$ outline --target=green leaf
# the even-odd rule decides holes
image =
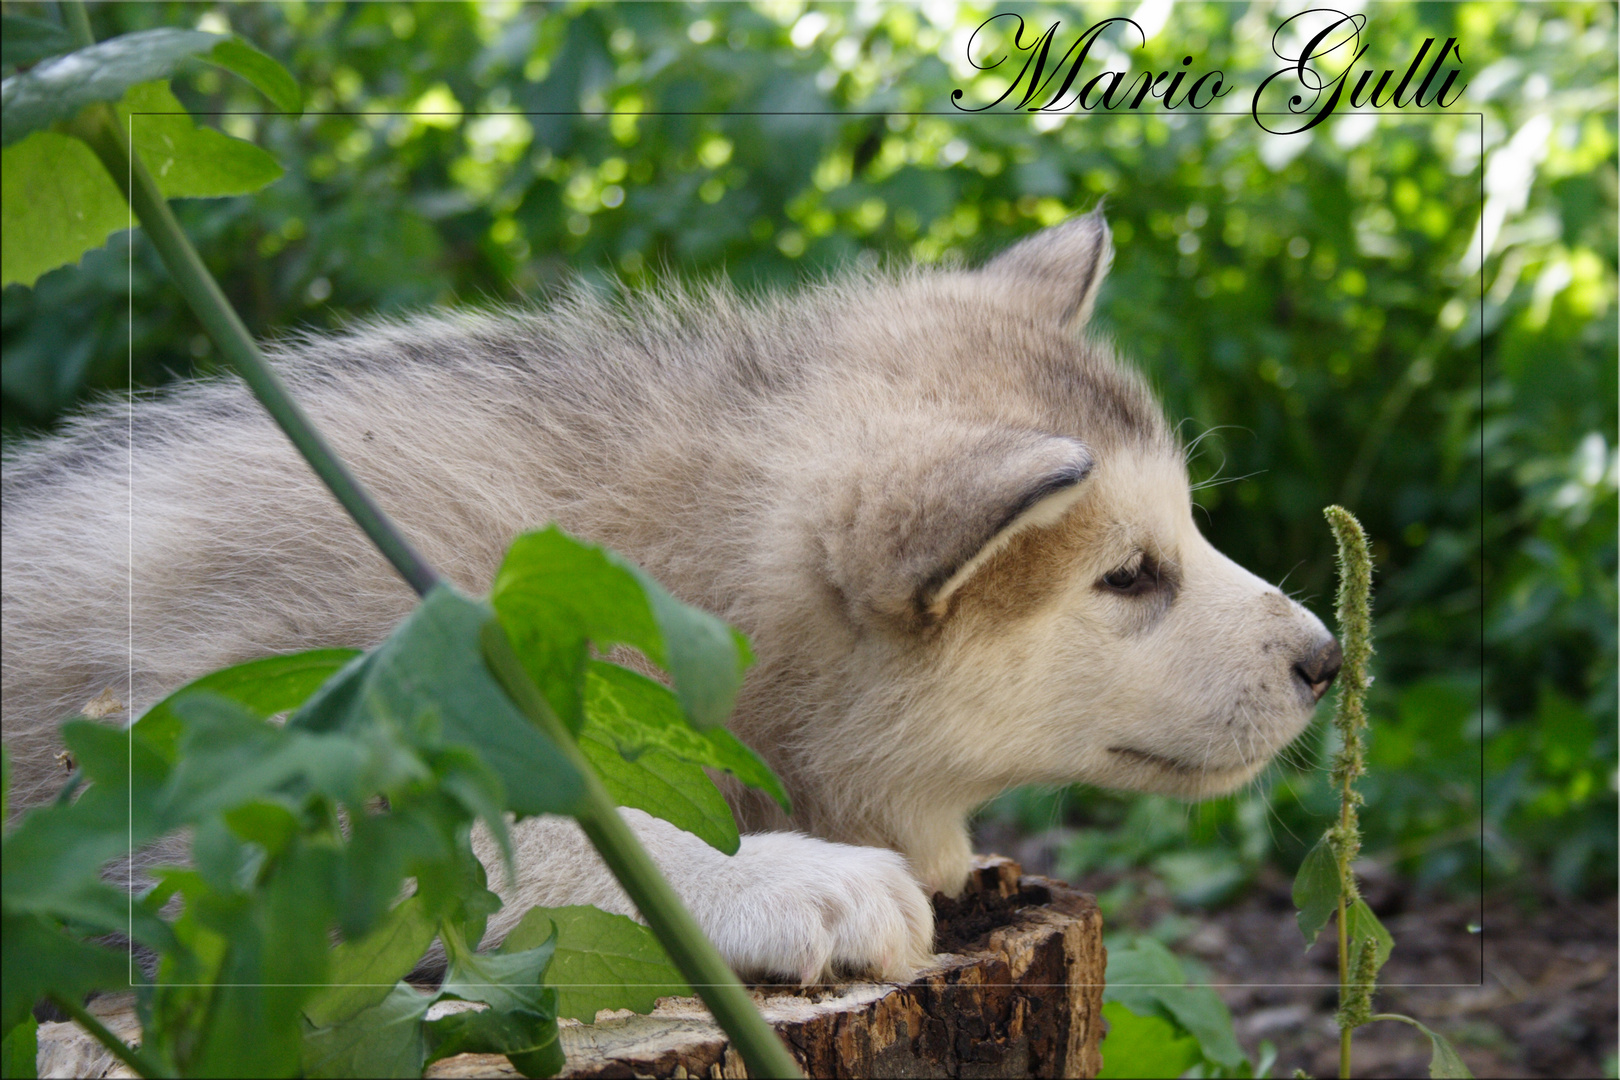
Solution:
[[[425,1062],[425,1040],[422,1022],[433,999],[400,981],[377,1004],[336,1025],[305,1030],[301,1056],[305,1076],[314,1078],[341,1077],[420,1078]]]
[[[1400,1021],[1416,1028],[1430,1039],[1432,1051],[1429,1073],[1431,1078],[1446,1078],[1450,1080],[1472,1080],[1473,1075],[1449,1041],[1423,1024],[1412,1018],[1399,1014],[1377,1014],[1372,1019]]]
[[[282,790],[315,790],[341,803],[358,803],[377,790],[386,792],[408,782],[426,778],[430,770],[410,754],[374,753],[366,740],[343,733],[313,733],[283,729],[226,699],[206,694],[192,694],[175,705],[184,725],[179,760],[160,798],[160,811],[168,827],[191,823]]]
[[[1394,946],[1393,938],[1362,899],[1356,899],[1347,910],[1347,929],[1349,945],[1349,971],[1357,971],[1364,940],[1370,937],[1375,940],[1375,972],[1385,964]]]
[[[31,287],[40,275],[60,265],[76,261],[84,252],[101,246],[113,232],[132,226],[132,214],[123,196],[89,147],[74,137],[41,130],[0,153],[0,284],[20,283]]]
[[[74,41],[64,28],[44,20],[6,13],[0,16],[0,62],[9,65],[24,65],[70,50]]]
[[[587,729],[577,743],[612,798],[620,805],[641,809],[695,835],[726,854],[735,854],[741,839],[728,804],[701,767],[679,759],[660,749],[647,750],[629,762],[609,743]]]
[[[88,147],[73,137],[41,130],[0,153],[5,188],[0,191],[0,223],[3,227],[4,250],[0,254],[0,271],[6,284],[16,281],[31,286],[43,272],[79,259],[85,251],[101,246],[110,234],[135,224],[123,196]],[[283,170],[270,154],[251,143],[194,124],[163,81],[131,86],[117,108],[135,147],[166,197],[218,197],[252,192],[279,178]]]
[[[302,92],[296,79],[278,62],[242,38],[231,36],[220,42],[206,57],[210,62],[242,77],[267,97],[282,112],[301,115],[303,110]]]
[[[717,725],[730,713],[745,668],[752,658],[743,639],[716,617],[675,600],[645,572],[611,551],[575,540],[554,526],[516,538],[496,576],[491,599],[505,629],[539,685],[551,701],[556,678],[583,667],[583,652],[526,654],[540,643],[556,640],[570,641],[569,624],[575,624],[603,652],[620,644],[633,647],[670,674],[687,719],[701,728]],[[561,717],[569,719],[568,706],[553,702]]]
[[[128,854],[131,843],[140,844],[162,832],[162,816],[153,808],[168,767],[132,735],[103,724],[80,720],[63,725],[62,734],[84,773],[94,781],[76,800],[39,807],[27,814],[3,843],[5,872],[0,878],[0,893],[8,910],[52,913],[71,896],[77,904],[98,880],[101,868],[110,860]],[[126,929],[124,920],[119,918],[116,929]]]
[[[220,197],[249,193],[270,184],[284,173],[274,156],[250,142],[228,136],[212,128],[196,126],[164,81],[133,85],[117,107],[134,146],[165,197]]]
[[[1301,932],[1305,939],[1307,952],[1314,945],[1320,932],[1336,909],[1340,893],[1337,859],[1324,835],[1311,848],[1297,873],[1292,892],[1293,902],[1298,910],[1296,918]]]
[[[52,992],[77,1001],[92,990],[129,985],[131,959],[127,950],[117,951],[80,942],[38,915],[7,913],[0,917],[0,1030],[9,1031],[25,1020],[36,1002]]]
[[[0,145],[9,146],[30,134],[74,117],[87,104],[120,100],[132,85],[168,78],[180,61],[215,48],[221,38],[201,31],[163,28],[133,33],[110,39],[39,65],[0,84]]]
[[[498,1012],[524,1010],[555,1015],[555,1001],[549,996],[543,978],[554,951],[556,937],[552,934],[539,943],[523,950],[494,953],[479,953],[472,950],[453,931],[442,934],[449,960],[449,966],[438,996],[485,1003]]]
[[[555,952],[556,931],[548,924],[541,940],[518,950],[509,948],[493,954],[472,952],[454,930],[443,934],[450,965],[438,995],[489,1004],[488,1011],[455,1013],[426,1025],[430,1061],[462,1052],[503,1053],[525,1076],[548,1076],[562,1069],[563,1059],[556,1028],[557,993],[542,981]]]
[[[38,1042],[37,1038],[38,1022],[30,1012],[23,1021],[6,1033],[0,1044],[0,1076],[7,1080],[37,1077]]]
[[[554,908],[534,908],[527,912],[503,942],[502,951],[528,949],[556,934],[555,950],[545,979],[558,993],[557,1015],[592,1023],[601,1009],[629,1009],[639,1013],[651,1012],[659,997],[692,993],[651,930],[635,920],[590,906],[580,905]]]
[[[298,708],[324,683],[345,665],[361,655],[357,649],[327,649],[272,656],[215,671],[185,685],[149,708],[137,721],[137,729],[170,761],[174,759],[181,730],[180,720],[173,710],[175,703],[194,693],[209,693],[231,700],[264,718]]]
[[[1103,1015],[1109,1026],[1103,1046],[1103,1067],[1097,1075],[1100,1080],[1126,1080],[1130,1078],[1152,1078],[1178,1077],[1203,1060],[1198,1041],[1172,1022],[1158,1015],[1140,1015],[1118,1002],[1108,1002],[1103,1007]]]
[[[435,588],[385,642],[330,681],[288,723],[289,728],[312,731],[362,730],[376,721],[400,726],[427,746],[441,742],[473,751],[501,779],[508,809],[522,815],[572,812],[580,807],[584,796],[583,780],[549,739],[520,713],[489,671],[482,653],[480,629],[493,616],[489,608],[444,585]]]
[[[1125,947],[1109,949],[1104,1000],[1118,1002],[1140,1016],[1157,1015],[1176,1024],[1198,1041],[1204,1056],[1224,1067],[1235,1068],[1247,1061],[1235,1038],[1230,1013],[1216,992],[1208,986],[1188,986],[1181,964],[1169,950],[1152,938],[1139,937]]]
[[[548,1077],[560,1072],[566,1061],[561,1047],[555,1013],[520,1009],[504,1012],[491,1009],[455,1012],[424,1024],[428,1064],[462,1053],[503,1054],[525,1077]],[[546,996],[555,997],[554,992],[547,989]]]
[[[332,952],[328,986],[305,1004],[303,1011],[306,1018],[317,1027],[333,1027],[380,1003],[392,993],[396,983],[411,971],[422,957],[435,936],[437,922],[426,913],[420,899],[413,896],[393,908],[373,931],[361,939],[340,944]]]
[[[283,111],[302,111],[295,80],[275,61],[242,41],[196,30],[161,28],[118,36],[46,62],[0,83],[0,146],[10,146],[30,134],[74,117],[88,104],[121,100],[132,86],[170,78],[182,62],[193,57],[208,60],[247,79]]]
[[[200,896],[198,922],[225,940],[206,1023],[197,1024],[197,1040],[184,1059],[188,1074],[202,1076],[297,1075],[303,1050],[299,1024],[303,1005],[315,988],[327,981],[331,949],[328,931],[334,916],[338,855],[329,845],[298,844],[257,875],[252,894]]]
[[[742,782],[767,793],[789,814],[792,806],[780,780],[756,754],[722,727],[698,731],[686,723],[677,699],[666,686],[612,663],[591,661],[586,678],[585,706],[588,724],[600,736],[608,737],[628,759],[647,748],[659,748],[684,761],[727,771]]]

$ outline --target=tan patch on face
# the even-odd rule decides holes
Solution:
[[[1060,600],[1072,577],[1082,569],[1084,553],[1095,548],[1105,533],[1106,525],[1098,519],[1095,492],[1086,492],[1058,523],[1019,532],[952,595],[945,619],[976,625],[983,623],[1002,624],[1030,617],[1045,607]]]

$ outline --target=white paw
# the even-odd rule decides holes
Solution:
[[[933,919],[931,904],[901,855],[889,850],[838,844],[790,833],[770,833],[743,837],[740,849],[690,902],[696,916],[729,964],[745,978],[788,977],[807,984],[844,976],[866,976],[888,981],[904,981],[932,955]]]

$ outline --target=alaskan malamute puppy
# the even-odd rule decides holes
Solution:
[[[582,291],[545,311],[421,318],[286,343],[274,354],[296,397],[429,560],[465,590],[483,591],[512,536],[550,521],[628,554],[679,596],[743,628],[757,655],[730,726],[782,776],[796,807],[793,820],[748,791],[730,791],[746,837],[732,858],[636,810],[625,814],[724,955],[742,972],[815,980],[842,971],[901,977],[931,952],[930,891],[959,892],[969,867],[968,814],[1011,784],[1080,782],[1203,798],[1242,786],[1302,730],[1339,666],[1339,647],[1316,617],[1209,546],[1194,524],[1182,451],[1143,381],[1082,330],[1112,257],[1107,225],[1094,213],[1036,234],[978,269],[854,274],[787,296],[745,300],[721,285],[603,302]],[[14,762],[14,805],[40,801],[59,780],[54,723],[109,687],[136,710],[200,673],[276,651],[377,644],[415,600],[235,380],[190,383],[134,407],[103,406],[6,460],[3,523],[4,734]],[[587,903],[633,910],[571,822],[539,818],[518,829],[520,878],[491,929],[498,936],[531,904]]]

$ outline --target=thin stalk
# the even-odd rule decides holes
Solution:
[[[128,199],[136,215],[183,295],[210,335],[251,391],[348,513],[418,595],[426,595],[440,578],[385,514],[315,428],[265,360],[233,308],[175,220],[167,202],[138,155],[131,155],[126,132],[109,105],[90,106],[75,125],[75,132],[91,147]]]
[[[482,632],[484,654],[498,680],[533,723],[549,737],[585,780],[585,806],[575,815],[583,829],[683,975],[736,1045],[752,1077],[799,1077],[803,1075],[792,1056],[761,1015],[738,978],[714,948],[632,832],[564,724],[549,707],[523,667],[501,627],[493,621]]]
[[[1333,763],[1332,778],[1341,795],[1340,818],[1329,837],[1336,859],[1339,882],[1337,933],[1339,973],[1340,1078],[1351,1077],[1352,1032],[1357,1024],[1365,1021],[1376,969],[1368,959],[1366,987],[1351,969],[1347,920],[1350,904],[1360,897],[1352,866],[1361,845],[1356,807],[1362,799],[1354,784],[1365,768],[1362,732],[1366,722],[1364,700],[1367,683],[1366,668],[1372,652],[1370,614],[1371,560],[1364,531],[1354,517],[1340,506],[1330,506],[1324,511],[1337,543],[1340,578],[1336,612],[1344,651],[1334,723],[1343,741]],[[1371,941],[1362,941],[1363,959],[1367,959]]]
[[[1346,923],[1347,905],[1345,893],[1341,888],[1337,911],[1337,938],[1341,1004],[1346,1000],[1350,992],[1349,985],[1350,978],[1347,927]],[[1340,1025],[1339,1074],[1341,1080],[1347,1080],[1351,1077],[1352,1043],[1353,1028],[1347,1025]]]
[[[163,1076],[164,1072],[157,1064],[150,1061],[138,1050],[130,1047],[108,1029],[81,1005],[67,996],[53,993],[48,997],[55,1005],[66,1013],[82,1028],[92,1036],[139,1076],[149,1078]]]

